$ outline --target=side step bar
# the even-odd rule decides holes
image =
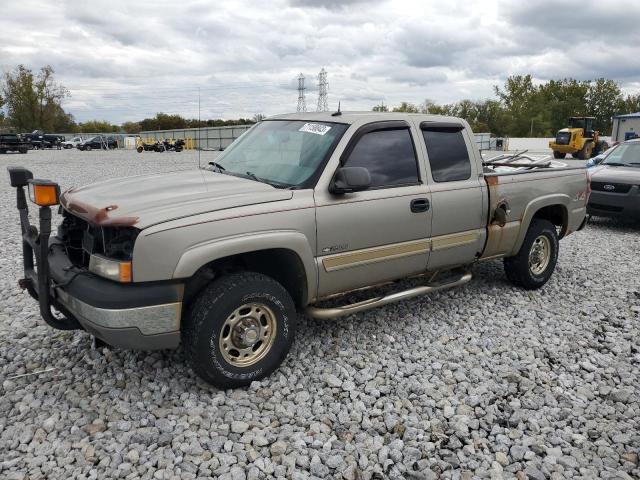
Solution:
[[[456,287],[467,283],[472,279],[472,275],[469,271],[449,283],[435,284],[420,286],[383,296],[378,297],[339,307],[327,308],[320,308],[311,306],[306,309],[307,315],[317,319],[330,319],[367,310],[407,299],[445,289]]]

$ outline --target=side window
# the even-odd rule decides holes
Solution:
[[[359,140],[346,161],[344,166],[359,167],[364,167],[368,169],[371,175],[372,187],[392,186],[419,183],[418,167],[414,148],[409,129],[392,129],[375,131],[364,134]]]
[[[434,181],[439,182],[445,182],[467,180],[471,177],[471,164],[462,131],[458,129],[424,129],[423,135],[426,146],[430,167]]]

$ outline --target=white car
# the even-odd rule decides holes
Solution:
[[[68,149],[75,148],[78,144],[82,142],[83,140],[81,137],[77,136],[69,140],[62,142],[62,144],[63,148]]]

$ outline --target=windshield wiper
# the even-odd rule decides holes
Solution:
[[[257,176],[253,173],[248,170],[245,174],[246,177],[255,181],[267,184],[276,188],[288,188],[292,186],[292,184],[270,180],[265,179]]]
[[[628,165],[624,163],[614,162],[605,162],[604,165],[615,166],[626,166]]]
[[[216,168],[215,172],[221,173],[225,171],[226,170],[223,166],[216,162],[212,161],[210,161],[209,164],[215,168]]]

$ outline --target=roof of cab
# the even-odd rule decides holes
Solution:
[[[311,121],[329,122],[346,124],[361,123],[365,123],[374,121],[395,120],[406,120],[417,117],[421,120],[444,121],[454,121],[461,122],[461,119],[454,117],[416,113],[392,112],[354,111],[343,111],[338,115],[334,116],[335,112],[327,111],[329,112],[303,112],[283,114],[268,117],[267,120],[288,120]]]

